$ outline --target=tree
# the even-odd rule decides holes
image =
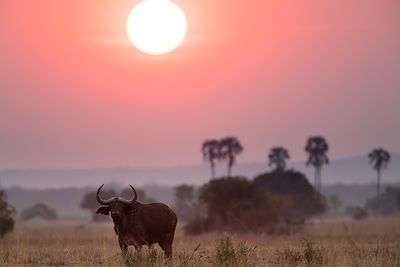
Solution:
[[[214,179],[215,177],[215,164],[216,160],[220,159],[219,146],[219,141],[215,140],[206,140],[202,145],[202,152],[204,160],[210,163],[211,171],[211,178]]]
[[[275,170],[276,171],[284,171],[284,170],[286,166],[286,160],[290,158],[289,153],[287,149],[282,147],[274,147],[273,149],[272,147],[268,156],[269,160],[269,166],[273,167]]]
[[[321,192],[321,180],[322,166],[325,164],[329,164],[329,159],[326,153],[328,152],[329,148],[328,144],[324,137],[318,136],[308,138],[305,150],[308,154],[308,158],[306,164],[307,166],[310,165],[314,166],[315,170],[315,187],[318,192]]]
[[[194,197],[194,190],[193,186],[191,186],[183,184],[184,185],[180,185],[174,188],[175,190],[175,202],[178,203],[184,203],[189,205],[192,204]]]
[[[15,209],[6,201],[6,193],[5,191],[0,189],[0,238],[3,238],[5,234],[6,234],[12,231],[14,227],[15,221],[13,217],[15,213]]]
[[[242,152],[243,148],[239,141],[236,137],[227,137],[222,139],[219,143],[219,150],[220,158],[223,160],[227,160],[228,165],[227,166],[227,176],[230,177],[231,175],[231,170],[236,161],[236,156]]]
[[[384,193],[379,195],[379,197],[377,197],[371,198],[366,201],[365,207],[370,211],[373,213],[383,215],[392,215],[399,212],[400,211],[400,207],[398,205],[398,201],[400,198],[400,188],[392,187],[387,187]]]
[[[23,221],[27,221],[32,219],[36,217],[40,217],[46,220],[54,220],[58,218],[57,212],[53,209],[47,206],[47,205],[43,203],[39,203],[31,207],[29,207],[23,210],[20,215],[20,220]]]
[[[355,220],[363,220],[367,218],[368,217],[368,213],[367,209],[363,208],[364,207],[354,206],[347,206],[344,211],[345,215],[350,216]]]
[[[196,204],[194,200],[194,188],[195,187],[183,184],[174,188],[175,192],[174,206],[174,210],[175,210],[179,219],[183,221],[188,221],[194,218],[195,217],[199,207],[195,206]]]
[[[342,201],[339,198],[336,194],[332,194],[334,195],[330,195],[327,199],[327,203],[329,208],[330,213],[336,216],[338,215],[340,210],[343,205]]]
[[[96,191],[92,191],[85,194],[82,201],[81,200],[80,208],[89,210],[92,215],[92,220],[95,221],[104,221],[108,218],[105,216],[100,216],[96,214],[96,210],[101,206],[97,201],[96,196]],[[118,195],[117,194],[114,190],[110,189],[112,190],[106,190],[102,191],[102,196],[105,198],[110,198]]]
[[[185,228],[187,233],[200,233],[203,231],[220,231],[243,232],[253,232],[270,231],[277,221],[279,213],[279,205],[267,192],[252,182],[243,177],[224,177],[226,178],[215,179],[204,185],[200,190],[199,201],[207,206],[207,218],[190,221]]]
[[[271,194],[282,202],[282,209],[286,214],[288,216],[293,217],[293,214],[306,218],[312,216],[317,215],[325,211],[326,207],[326,202],[322,195],[317,191],[314,188],[303,173],[291,170],[279,172],[269,172],[255,176],[254,183],[256,184]]]
[[[137,201],[138,201],[142,203],[153,203],[157,201],[154,198],[150,197],[148,197],[144,190],[140,189],[136,189],[137,195]],[[132,199],[133,195],[132,194],[132,189],[130,188],[126,188],[124,189],[123,189],[119,196],[126,199]],[[116,196],[115,194],[114,196]]]
[[[390,161],[390,153],[386,150],[382,148],[377,148],[370,152],[368,155],[370,162],[373,166],[374,170],[378,171],[377,172],[377,199],[379,203],[380,193],[381,171],[381,170],[386,168]]]

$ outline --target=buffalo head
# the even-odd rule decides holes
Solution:
[[[124,208],[128,205],[134,204],[136,202],[137,198],[137,193],[135,189],[131,184],[130,186],[134,194],[134,195],[133,199],[129,200],[127,200],[121,197],[113,197],[106,200],[103,200],[100,196],[100,192],[104,184],[102,186],[98,188],[96,197],[99,204],[104,205],[98,209],[96,213],[105,214],[103,215],[108,215],[111,213],[112,219],[117,220],[123,216],[124,212]]]

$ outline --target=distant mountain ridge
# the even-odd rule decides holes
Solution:
[[[210,179],[210,173],[209,164],[205,164],[194,166],[158,167],[147,167],[143,168],[127,167],[102,168],[84,169],[35,169],[19,170],[17,169],[0,171],[0,185],[7,188],[14,186],[20,186],[26,188],[34,188],[38,189],[72,187],[92,187],[104,183],[114,183],[122,185],[132,184],[136,186],[141,186],[149,184],[156,184],[168,186],[172,186],[184,183],[198,185],[205,183]],[[329,165],[324,167],[322,180],[323,184],[334,184],[338,183],[349,184],[363,184],[376,182],[376,173],[369,164],[367,156],[366,155],[333,160]],[[270,170],[266,161],[262,163],[240,163],[240,156],[238,159],[239,163],[233,169],[233,175],[241,175],[251,178],[259,174]],[[396,183],[400,182],[400,155],[394,153],[388,168],[383,171],[382,183]],[[305,173],[310,181],[313,182],[313,168],[305,166],[304,162],[293,162],[288,161],[288,168],[292,168]],[[217,168],[217,176],[223,176],[226,172],[225,164],[219,164]]]

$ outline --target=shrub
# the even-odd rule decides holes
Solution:
[[[260,232],[269,231],[278,219],[279,211],[278,202],[273,199],[270,195],[261,188],[250,181],[242,177],[231,177],[212,180],[201,188],[199,200],[207,206],[207,217],[204,219],[197,219],[189,222],[186,228],[187,233],[200,233],[203,231],[220,231],[243,232]]]
[[[255,183],[263,188],[267,191],[280,199],[285,210],[293,210],[297,212],[301,212],[305,217],[307,217],[319,214],[325,211],[326,207],[326,202],[323,196],[316,191],[303,173],[291,170],[279,171],[268,172],[257,176],[254,180]]]
[[[366,209],[367,209],[373,213],[383,215],[390,215],[394,214],[400,210],[399,202],[400,196],[400,188],[392,187],[387,187],[385,191],[380,197],[379,199],[376,197],[371,198],[367,200],[365,205]]]
[[[276,264],[283,265],[287,264],[290,266],[297,266],[302,263],[303,259],[303,256],[301,252],[293,250],[289,248],[287,248],[282,251],[277,250],[276,252],[277,256]]]
[[[250,266],[252,262],[250,261],[254,258],[252,254],[256,248],[249,248],[245,243],[240,243],[235,246],[231,239],[227,235],[218,240],[215,246],[214,251],[209,259],[212,266]]]
[[[3,238],[5,234],[6,234],[12,231],[14,227],[15,221],[13,217],[15,213],[15,209],[11,206],[9,204],[6,200],[6,194],[4,190],[0,190],[0,238]]]
[[[276,255],[277,253],[276,263],[280,266],[308,266],[312,267],[317,266],[322,266],[324,262],[322,252],[323,254],[323,248],[319,248],[315,247],[311,241],[305,240],[303,244],[304,248],[302,251],[299,251],[288,248],[282,251],[277,250]]]
[[[368,216],[368,211],[365,209],[361,207],[355,206],[348,206],[345,211],[345,214],[352,217],[353,219],[358,220],[362,220],[367,218]]]
[[[322,266],[323,262],[322,252],[321,249],[317,248],[313,245],[311,241],[306,240],[305,243],[305,248],[303,252],[305,261],[306,262],[308,266]]]
[[[57,212],[53,209],[48,207],[47,205],[42,203],[39,203],[31,207],[29,207],[23,210],[20,215],[20,219],[21,221],[25,221],[38,217],[42,218],[46,220],[54,220],[58,218]]]
[[[209,224],[209,222],[207,218],[195,218],[187,223],[183,228],[185,233],[188,234],[196,235],[207,232],[211,231],[212,229]]]

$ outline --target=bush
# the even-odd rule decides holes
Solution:
[[[317,266],[322,266],[324,262],[323,254],[324,250],[323,248],[319,248],[315,246],[312,242],[308,240],[304,240],[303,247],[305,248],[301,251],[287,248],[282,251],[277,250],[276,252],[277,256],[275,262],[278,266],[308,266],[312,267]]]
[[[196,192],[194,186],[191,186],[183,184],[174,188],[175,190],[175,196],[173,209],[176,213],[179,221],[183,222],[187,222],[192,220],[200,216],[205,213],[204,207],[200,205],[195,200],[195,196]]]
[[[196,235],[211,231],[212,229],[209,224],[209,220],[206,218],[197,218],[190,220],[183,228],[185,233],[188,234]]]
[[[392,187],[387,187],[384,193],[383,193],[378,200],[377,197],[371,198],[367,200],[365,205],[366,209],[367,209],[373,213],[383,215],[392,215],[398,212],[399,212],[400,208],[399,204],[400,194],[400,188]]]
[[[36,217],[38,217],[42,218],[46,220],[54,220],[58,218],[57,212],[53,209],[48,207],[47,205],[42,203],[39,203],[31,207],[29,207],[23,210],[20,215],[20,219],[21,221],[25,221],[30,220]]]
[[[4,190],[0,190],[0,238],[3,238],[5,234],[6,234],[12,231],[14,227],[15,221],[13,217],[15,213],[15,209],[11,206],[10,206],[6,200],[6,194]]]
[[[186,229],[187,233],[200,233],[203,231],[220,231],[243,232],[260,232],[271,231],[279,216],[279,203],[272,198],[267,192],[252,182],[242,177],[230,177],[228,178],[222,178],[213,180],[203,186],[200,190],[199,201],[207,206],[207,217],[204,219],[196,219],[188,223]]]
[[[279,171],[268,172],[255,177],[254,182],[282,201],[283,209],[296,211],[297,213],[301,212],[306,217],[307,217],[319,214],[325,211],[326,207],[326,202],[323,196],[317,192],[307,179],[305,175],[299,172],[291,170]]]
[[[306,262],[308,266],[322,266],[323,262],[322,250],[314,246],[311,241],[306,240],[305,243],[305,248],[303,252],[305,261]]]
[[[253,255],[251,255],[254,251],[256,247],[252,248],[248,247],[245,243],[240,243],[235,246],[231,239],[227,235],[218,240],[216,245],[214,251],[209,259],[211,266],[224,266],[228,267],[233,266],[252,266],[252,259],[254,259]]]
[[[345,211],[345,215],[351,216],[353,219],[358,220],[362,220],[367,218],[368,216],[368,211],[365,209],[361,207],[355,206],[348,206]]]

